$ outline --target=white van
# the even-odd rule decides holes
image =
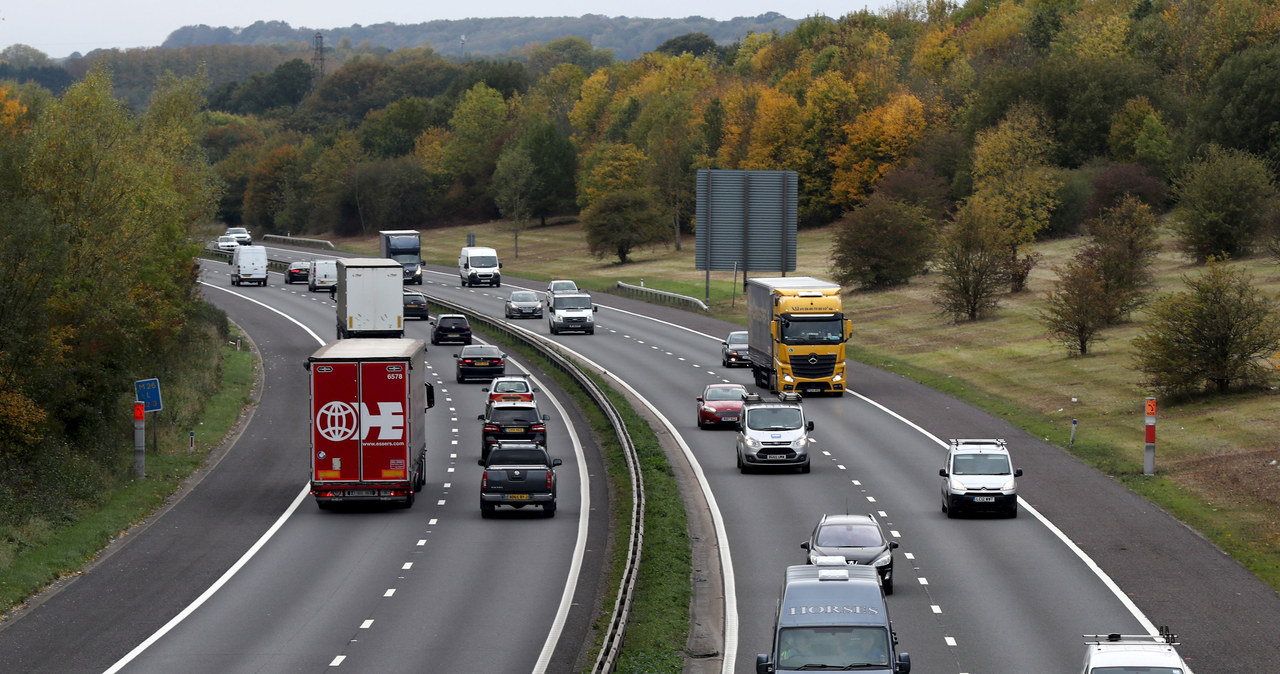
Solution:
[[[255,283],[263,286],[267,286],[267,268],[268,264],[266,250],[264,246],[242,245],[232,251],[231,263],[232,267],[231,278],[232,285],[238,286],[244,283]]]
[[[458,269],[461,286],[473,286],[482,284],[501,287],[500,263],[495,249],[487,247],[463,247],[458,258]]]
[[[548,319],[549,329],[552,334],[558,334],[564,331],[579,331],[589,334],[594,334],[594,315],[599,309],[592,304],[590,295],[582,292],[558,292],[552,295],[548,295]]]
[[[338,276],[336,259],[316,259],[309,272],[308,281],[308,285],[309,291],[314,292],[321,289],[330,289],[337,285]]]

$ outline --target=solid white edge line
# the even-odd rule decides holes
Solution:
[[[533,670],[533,674],[542,674],[546,671],[560,638],[573,602],[573,598],[581,571],[588,531],[590,506],[589,471],[585,463],[585,454],[574,423],[556,396],[548,396],[563,420],[572,442],[575,456],[579,469],[579,494],[581,506],[579,515],[577,535],[568,575],[557,610],[550,629]],[[530,378],[544,391],[550,390],[535,377]],[[520,369],[528,372],[524,367],[517,364]]]
[[[309,483],[300,492],[291,504],[260,539],[231,567],[200,596],[162,627],[105,671],[104,674],[112,674],[119,671],[153,644],[184,620],[210,598],[240,570],[267,542],[282,526],[309,493]]]
[[[111,674],[120,670],[175,627],[204,603],[239,571],[266,543],[283,525],[311,490],[308,482],[290,505],[273,524],[246,553],[201,595],[172,619],[109,668],[104,674]],[[277,309],[236,291],[220,287],[204,281],[198,281],[201,285],[237,296],[278,314],[299,327],[323,345],[323,340],[315,333],[300,322]]]

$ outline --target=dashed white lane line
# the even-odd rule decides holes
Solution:
[[[929,584],[927,578],[923,577],[919,577],[918,580],[920,585],[927,585]]]
[[[343,661],[345,660],[346,656],[344,655],[340,655],[335,657],[333,661],[330,662],[329,667],[336,667],[340,666]]]
[[[416,545],[422,547],[420,546],[425,546],[426,542],[427,542],[426,539],[421,539],[419,540],[418,540]]]
[[[360,624],[360,629],[368,629],[374,624],[374,619],[368,619],[364,621]]]
[[[940,606],[936,605],[930,605],[930,607],[933,613],[937,614],[941,614],[942,610]]]
[[[867,496],[866,499],[867,497],[868,502],[875,503],[876,501],[875,497],[871,496]]]
[[[402,570],[408,570],[412,568],[413,564],[413,562],[405,562],[402,566]]]
[[[953,647],[957,645],[955,639],[948,635],[945,639],[946,644]]]
[[[391,597],[396,593],[396,589],[394,588],[388,588],[384,593],[383,597]]]

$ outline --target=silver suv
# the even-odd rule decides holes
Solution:
[[[779,393],[777,401],[766,401],[756,394],[749,394],[744,398],[742,418],[737,425],[737,467],[744,473],[753,468],[776,467],[792,467],[803,473],[810,473],[810,460],[809,449],[814,440],[810,435],[815,423],[806,420],[799,393],[790,392]]]
[[[1105,672],[1147,672],[1161,674],[1183,674],[1191,671],[1173,647],[1178,644],[1176,635],[1171,632],[1169,626],[1161,626],[1156,634],[1127,635],[1116,633],[1101,635],[1084,635],[1087,645],[1082,674],[1101,674]]]
[[[951,518],[963,511],[996,511],[1011,517],[1018,517],[1016,479],[1024,473],[1021,469],[1012,469],[1010,456],[1004,439],[951,439],[945,465],[939,472],[941,479],[941,510]]]

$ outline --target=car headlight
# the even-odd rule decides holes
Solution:
[[[954,491],[960,491],[962,492],[966,490],[964,483],[957,479],[953,478],[950,482],[950,488]]]
[[[760,442],[754,438],[750,437],[746,437],[744,443],[747,447],[756,448],[761,446]]]
[[[871,563],[872,566],[879,567],[888,565],[892,560],[892,555],[890,550],[887,549],[876,557]]]
[[[1009,491],[1015,489],[1015,479],[1011,477],[1002,485],[1001,489],[1004,491]]]
[[[713,414],[715,411],[715,409],[709,406],[702,406],[702,411],[709,414]]]

